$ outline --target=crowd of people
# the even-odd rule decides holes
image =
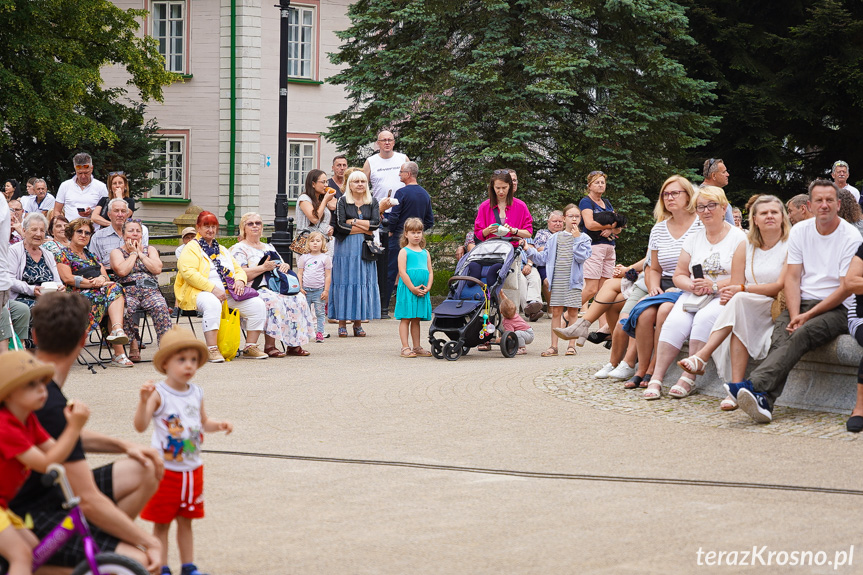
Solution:
[[[204,342],[172,324],[170,311],[157,282],[163,265],[144,225],[133,217],[135,209],[125,173],[110,173],[107,186],[93,177],[93,160],[84,152],[74,157],[75,176],[61,184],[55,199],[42,179],[30,179],[25,197],[14,180],[6,180],[0,206],[0,554],[10,565],[10,573],[29,573],[29,550],[66,516],[37,475],[50,463],[63,461],[86,516],[94,519],[98,547],[135,559],[152,571],[167,568],[167,528],[176,519],[183,575],[200,575],[193,558],[191,519],[203,517],[203,470],[198,451],[202,432],[232,431],[232,423],[207,418],[201,389],[190,381],[204,363],[226,361],[217,343],[223,306],[239,311],[246,339],[238,354],[252,360],[310,355],[303,345],[325,342],[325,320],[337,323],[337,337],[366,337],[362,322],[387,317],[394,292],[402,358],[427,357],[420,322],[431,319],[432,260],[425,237],[434,224],[431,197],[418,181],[419,165],[396,151],[394,134],[383,130],[377,136],[378,151],[361,167],[351,168],[343,155],[333,159],[332,174],[311,169],[297,204],[297,270],[293,270],[264,238],[261,214],[249,211],[240,218],[238,240],[230,249],[219,243],[219,218],[204,210],[193,228],[184,229],[177,251],[176,306],[200,314]],[[740,409],[760,423],[770,422],[789,373],[804,353],[849,331],[863,347],[863,227],[859,191],[847,184],[848,165],[837,161],[830,179],[817,179],[786,204],[771,194],[753,196],[742,211],[731,206],[724,192],[730,174],[721,158],[704,162],[702,183],[697,186],[681,175],[672,175],[660,186],[645,258],[628,266],[617,263],[615,247],[627,224],[605,195],[608,176],[600,170],[588,173],[583,198],[547,215],[547,228],[534,232],[534,219],[527,204],[516,196],[519,183],[514,169],[495,170],[458,258],[494,237],[521,248],[498,296],[503,328],[516,334],[520,356],[538,336],[530,324],[542,318],[545,298],[550,319],[550,345],[541,356],[557,356],[560,338],[568,342],[566,356],[588,341],[608,344],[611,358],[594,376],[621,380],[625,389],[639,389],[646,400],[688,397],[712,360],[729,393],[719,405],[724,412]],[[133,425],[142,432],[155,423],[152,449],[82,430],[89,414],[85,405],[68,405],[61,389],[77,356],[93,332],[112,348],[111,366],[129,369],[142,359],[137,314],[149,314],[160,344],[152,364],[166,379],[143,385]],[[87,451],[123,452],[127,457],[91,472],[84,458]],[[851,432],[863,432],[863,366],[861,362],[856,404],[846,426]],[[85,553],[79,541],[54,558],[60,565],[75,565]],[[4,352],[15,337],[33,342],[36,352]],[[139,514],[156,525],[151,536],[133,521]],[[664,379],[675,362],[684,371],[671,386]],[[34,518],[33,534],[19,520],[24,513]],[[761,362],[747,376],[750,361]]]

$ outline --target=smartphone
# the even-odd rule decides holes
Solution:
[[[692,272],[693,278],[702,279],[704,277],[702,265],[701,264],[697,264],[692,267]]]
[[[82,214],[87,212],[86,208],[78,208],[77,210],[79,214]]]

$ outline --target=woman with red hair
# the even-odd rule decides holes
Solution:
[[[224,247],[220,246],[216,240],[219,224],[215,214],[204,210],[199,214],[196,224],[197,235],[195,240],[189,242],[183,250],[178,261],[178,273],[174,288],[178,306],[185,310],[197,309],[202,315],[202,327],[212,363],[219,363],[225,361],[217,347],[217,339],[223,301],[230,309],[238,309],[247,329],[246,344],[241,357],[252,359],[265,359],[269,357],[256,345],[266,321],[266,309],[263,300],[259,296],[249,297],[246,292],[247,276],[242,268]]]

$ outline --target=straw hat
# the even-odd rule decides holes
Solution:
[[[17,351],[10,351],[0,355],[0,403],[14,390],[32,381],[52,378],[54,371],[54,366],[38,360],[28,352],[21,350]]]
[[[181,237],[185,237],[186,235],[191,234],[195,235],[198,233],[197,232],[196,228],[192,227],[187,227],[182,230]]]
[[[161,338],[159,348],[153,359],[153,365],[158,372],[165,374],[164,364],[171,356],[183,349],[193,349],[199,352],[198,368],[202,367],[209,360],[209,351],[205,343],[200,341],[189,331],[177,326],[175,326]]]

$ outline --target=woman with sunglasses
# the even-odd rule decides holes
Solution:
[[[110,201],[116,198],[124,199],[129,207],[127,218],[131,218],[136,209],[135,200],[130,195],[128,180],[124,172],[110,172],[107,183],[108,196],[98,200],[96,209],[94,209],[91,219],[97,224],[102,227],[107,227],[112,226],[109,217],[109,205]]]
[[[747,240],[744,232],[725,221],[724,215],[728,202],[722,189],[712,186],[699,188],[691,203],[703,224],[702,229],[688,237],[683,243],[673,278],[674,285],[685,292],[675,303],[661,330],[656,351],[656,363],[652,378],[643,394],[644,399],[653,400],[661,397],[662,381],[668,368],[676,358],[684,343],[688,338],[690,354],[695,354],[705,345],[715,322],[721,310],[719,291],[731,283],[731,265],[735,251],[740,243]],[[668,392],[671,397],[684,398],[694,390],[696,374],[684,371],[678,381]]]
[[[74,219],[66,228],[65,233],[70,245],[61,251],[57,259],[58,272],[68,291],[81,293],[91,301],[90,320],[90,330],[97,330],[107,312],[110,322],[110,333],[106,338],[106,342],[113,347],[114,353],[110,363],[112,367],[130,368],[134,366],[124,352],[123,347],[129,340],[123,329],[125,300],[122,288],[116,283],[109,280],[106,270],[87,246],[94,231],[94,224],[87,218]]]
[[[314,317],[303,294],[285,295],[269,289],[264,281],[256,289],[265,304],[267,317],[264,331],[265,341],[264,351],[269,357],[278,358],[288,355],[293,356],[307,356],[311,353],[303,348],[314,336]],[[286,275],[290,270],[290,266],[284,262],[273,246],[262,242],[263,222],[261,215],[255,212],[249,212],[242,215],[239,224],[239,242],[229,249],[232,256],[245,272],[250,283],[260,276],[277,269]],[[276,345],[278,340],[286,347],[287,353],[280,351]]]

